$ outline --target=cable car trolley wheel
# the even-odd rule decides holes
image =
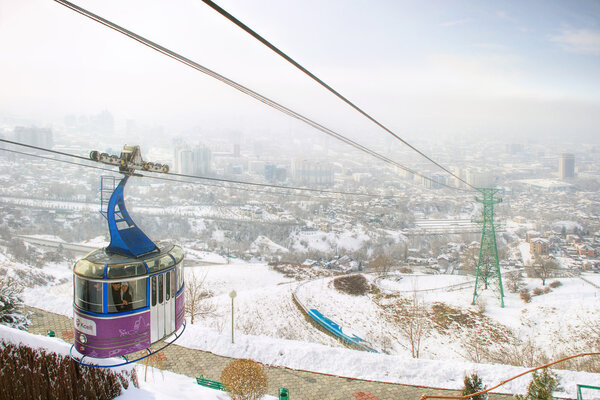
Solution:
[[[129,175],[133,175],[136,170],[150,171],[153,172],[168,173],[169,169],[168,165],[163,165],[159,163],[147,162],[142,159],[140,147],[136,145],[125,145],[119,156],[106,153],[100,153],[97,151],[91,151],[90,156],[91,160],[114,166],[118,166],[121,173]]]

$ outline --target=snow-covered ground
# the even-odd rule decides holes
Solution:
[[[488,387],[522,372],[524,368],[502,365],[478,364],[467,361],[461,357],[460,336],[466,333],[458,329],[450,336],[434,333],[424,341],[421,359],[411,359],[409,347],[398,334],[397,326],[383,315],[374,296],[352,296],[341,293],[332,287],[330,277],[304,283],[290,280],[263,263],[237,263],[186,268],[186,279],[203,279],[213,296],[205,301],[212,303],[214,313],[189,325],[177,344],[226,356],[251,358],[266,364],[380,381],[461,389],[464,374],[477,371]],[[485,295],[485,317],[514,331],[525,338],[533,337],[538,345],[560,349],[559,338],[565,338],[581,324],[595,317],[600,303],[600,290],[578,278],[561,278],[562,285],[548,294],[533,297],[531,303],[525,304],[517,294],[506,293],[505,307],[500,309],[497,298]],[[476,311],[476,306],[469,306],[472,300],[472,288],[456,290],[454,285],[467,282],[469,278],[443,275],[431,276],[406,275],[399,281],[385,280],[388,289],[407,290],[402,296],[410,296],[413,289],[421,290],[417,295],[430,305],[440,302],[459,310]],[[27,288],[23,296],[27,304],[64,315],[72,316],[71,264],[60,263],[44,268],[44,272],[57,278],[50,287]],[[386,348],[391,354],[374,354],[347,349],[336,340],[316,329],[304,319],[292,301],[292,293],[297,289],[299,298],[307,307],[319,309],[324,315],[367,340],[377,348]],[[563,397],[575,397],[575,385],[600,383],[600,374],[566,371],[557,371],[564,391],[557,394]],[[501,392],[524,393],[530,377],[522,377],[501,388]],[[231,300],[228,293],[236,289],[235,308],[235,344],[231,344]],[[541,286],[540,280],[524,279],[530,289]]]

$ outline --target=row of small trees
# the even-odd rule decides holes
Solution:
[[[554,373],[546,368],[533,372],[532,379],[525,394],[519,394],[515,395],[515,400],[549,400],[553,399],[553,392],[559,388],[559,384],[558,379]],[[476,395],[470,398],[474,400],[487,400],[488,396],[487,392],[481,394],[485,389],[481,378],[476,373],[472,373],[469,377],[467,374],[464,378],[464,386],[462,392],[462,396]]]

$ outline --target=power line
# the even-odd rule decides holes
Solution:
[[[369,120],[417,153],[450,175],[475,190],[476,188],[428,156],[406,141],[385,126],[334,89],[275,46],[242,22],[219,6],[211,0],[201,0],[206,4],[239,27],[273,51],[326,89]]]
[[[281,190],[289,190],[309,192],[323,194],[328,194],[369,197],[384,197],[378,194],[341,191],[321,189],[296,187],[263,183],[250,182],[221,178],[207,177],[194,175],[174,173],[168,173],[157,173],[158,175],[146,175],[138,174],[138,175],[154,179],[183,183],[196,184],[200,184],[222,188],[252,191],[273,194],[278,194],[270,191],[235,187],[229,187],[221,185],[212,185],[204,183],[185,181],[165,177],[164,175],[185,178],[205,180],[240,185],[244,185],[265,188],[269,188]],[[82,156],[27,144],[4,139],[0,139],[1,142],[59,155],[89,161],[93,161],[88,158]],[[39,158],[49,160],[61,162],[74,165],[113,172],[115,171],[111,169],[59,159],[28,153],[8,149],[0,148],[0,150]],[[154,171],[146,171],[152,173]]]
[[[273,194],[281,194],[265,190],[245,188],[243,187],[234,187],[202,182],[192,182],[164,177],[139,174],[142,177],[158,180],[168,181],[186,184],[199,185],[213,187],[221,189],[229,189],[262,193]],[[0,151],[8,152],[26,156],[52,161],[69,164],[77,166],[95,169],[115,173],[114,169],[105,168],[87,164],[83,164],[66,160],[44,156],[36,154],[28,153],[10,149],[0,148]],[[308,195],[298,194],[294,196],[305,197],[312,197]],[[79,156],[71,155],[75,157]]]
[[[193,61],[151,41],[76,5],[65,0],[55,0],[56,2],[112,29],[129,37],[138,42],[180,62],[212,77],[289,116],[299,120],[320,131],[345,143],[357,149],[373,156],[383,161],[436,184],[455,190],[463,190],[437,181],[398,163],[318,123],[262,95]]]

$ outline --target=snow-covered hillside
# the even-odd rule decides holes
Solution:
[[[510,331],[516,338],[531,339],[546,349],[564,350],[575,343],[566,341],[567,335],[575,331],[580,322],[593,319],[598,306],[600,290],[576,277],[561,279],[562,285],[549,293],[534,297],[529,304],[522,303],[517,294],[507,293],[505,308],[500,308],[494,296],[486,297],[485,312],[479,313],[482,306],[470,306],[472,295],[469,279],[464,277],[437,275],[409,275],[377,281],[386,290],[362,296],[352,296],[338,292],[331,284],[331,277],[304,282],[293,281],[263,263],[253,264],[239,262],[231,264],[191,267],[186,268],[186,279],[204,279],[205,286],[213,295],[204,301],[212,304],[213,313],[191,324],[177,344],[234,357],[246,357],[268,364],[358,378],[410,384],[460,389],[465,372],[477,371],[488,387],[523,371],[522,367],[476,363],[465,359],[463,344],[478,325],[496,332]],[[407,343],[399,333],[398,327],[388,313],[388,304],[411,297],[414,289],[432,311],[439,304],[476,322],[472,328],[463,328],[451,323],[443,329],[434,329],[424,341],[420,359],[412,359]],[[374,354],[348,349],[335,339],[314,328],[302,315],[292,300],[292,294],[296,289],[299,298],[307,307],[319,309],[324,315],[371,342],[375,347],[390,354]],[[70,316],[72,312],[72,282],[61,283],[57,278],[48,287],[40,286],[26,289],[24,299],[29,305]],[[581,372],[559,371],[562,388],[561,396],[575,397],[575,384],[600,382],[600,375]],[[229,329],[231,322],[231,300],[227,294],[234,289],[239,293],[234,302],[236,311],[235,326],[236,343],[232,346]],[[530,378],[521,378],[502,388],[504,392],[523,393]],[[69,279],[70,265],[62,263],[47,271],[58,278]],[[530,289],[539,286],[539,280],[525,280]],[[375,283],[373,277],[367,276],[371,283]]]

